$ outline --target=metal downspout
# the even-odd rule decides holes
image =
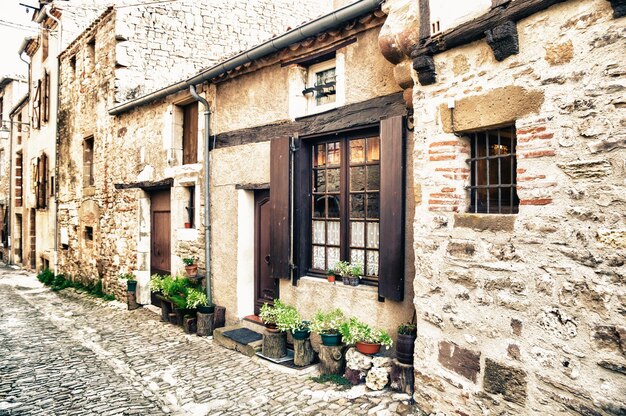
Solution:
[[[211,246],[210,242],[211,232],[210,209],[210,121],[210,109],[209,104],[206,99],[198,95],[195,86],[191,84],[190,93],[195,99],[203,104],[205,109],[204,114],[205,118],[204,141],[204,184],[205,188],[204,197],[204,204],[205,208],[204,217],[205,239],[205,256],[206,278],[206,293],[209,306],[213,305],[212,296],[211,273],[211,254],[210,250]]]
[[[55,169],[55,178],[58,179],[58,147],[59,147],[57,118],[60,101],[60,61],[58,57],[62,50],[62,25],[61,21],[50,13],[48,6],[44,9],[47,16],[57,23],[58,27],[58,44],[56,60],[56,75],[57,81],[56,102],[55,125],[55,130],[54,134],[55,138],[55,155],[54,159]],[[57,181],[55,180],[54,199],[54,250],[53,254],[54,270],[54,276],[57,276],[58,272],[58,192]]]

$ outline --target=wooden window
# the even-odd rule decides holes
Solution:
[[[366,281],[376,282],[378,278],[379,260],[378,249],[379,245],[380,167],[380,140],[378,136],[356,137],[347,136],[337,140],[311,144],[312,160],[311,174],[312,186],[312,212],[311,259],[310,270],[315,273],[323,274],[328,268],[334,268],[336,263],[342,259],[362,264]]]
[[[195,228],[195,222],[194,220],[195,216],[195,186],[188,186],[187,188],[189,197],[188,198],[188,203],[185,209],[187,212],[186,222],[190,226],[185,228]]]
[[[309,113],[324,111],[335,107],[337,100],[337,71],[335,58],[330,60],[313,64],[308,67],[307,74],[308,72],[306,88],[302,91],[307,98]]]
[[[15,207],[22,207],[22,203],[23,203],[22,199],[23,195],[22,188],[22,182],[23,162],[22,153],[17,153],[16,157],[15,174]]]
[[[270,224],[272,277],[277,278],[296,278],[306,275],[322,277],[324,272],[340,259],[364,264],[364,284],[377,285],[379,295],[387,299],[399,301],[403,299],[404,281],[404,196],[403,121],[401,116],[380,121],[380,127],[323,138],[295,139],[283,138],[271,140],[270,187]]]
[[[85,139],[83,143],[83,186],[86,187],[94,186],[95,183],[94,178],[94,168],[93,164],[94,158],[94,140],[93,136],[92,136]]]
[[[519,212],[519,201],[516,190],[516,135],[514,126],[500,128],[472,133],[470,137],[471,145],[471,157],[470,161],[471,173],[471,183],[470,190],[471,204],[470,211],[474,213],[502,213],[509,214]]]
[[[17,145],[21,145],[22,143],[22,122],[23,118],[22,117],[22,113],[20,112],[17,116],[17,135],[16,142],[17,140]]]
[[[195,102],[185,106],[183,106],[183,138],[182,142],[183,154],[183,164],[188,164],[197,163],[198,143],[198,104]]]

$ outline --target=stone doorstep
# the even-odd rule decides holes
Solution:
[[[244,325],[235,325],[215,329],[213,333],[213,339],[217,344],[229,349],[240,352],[249,357],[254,357],[257,351],[261,351],[262,347],[262,340],[256,341],[246,344],[239,343],[223,335],[224,332],[245,327]],[[259,329],[247,328],[259,333]]]

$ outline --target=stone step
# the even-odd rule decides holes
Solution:
[[[261,350],[262,346],[262,340],[255,341],[247,344],[242,344],[224,336],[223,333],[228,331],[247,327],[243,325],[239,324],[237,325],[229,326],[215,329],[213,333],[213,341],[226,348],[240,352],[249,357],[255,356],[256,352]],[[261,330],[254,328],[247,328],[259,333],[263,333]]]

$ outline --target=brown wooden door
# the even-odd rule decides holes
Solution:
[[[274,299],[278,297],[278,284],[277,280],[271,277],[270,238],[269,223],[270,225],[270,214],[269,191],[264,190],[255,192],[255,300],[254,311],[258,316],[260,308],[265,302],[272,303]]]
[[[171,251],[170,234],[171,230],[170,213],[170,189],[156,192],[151,195],[151,274],[157,273],[162,274],[171,274]]]

